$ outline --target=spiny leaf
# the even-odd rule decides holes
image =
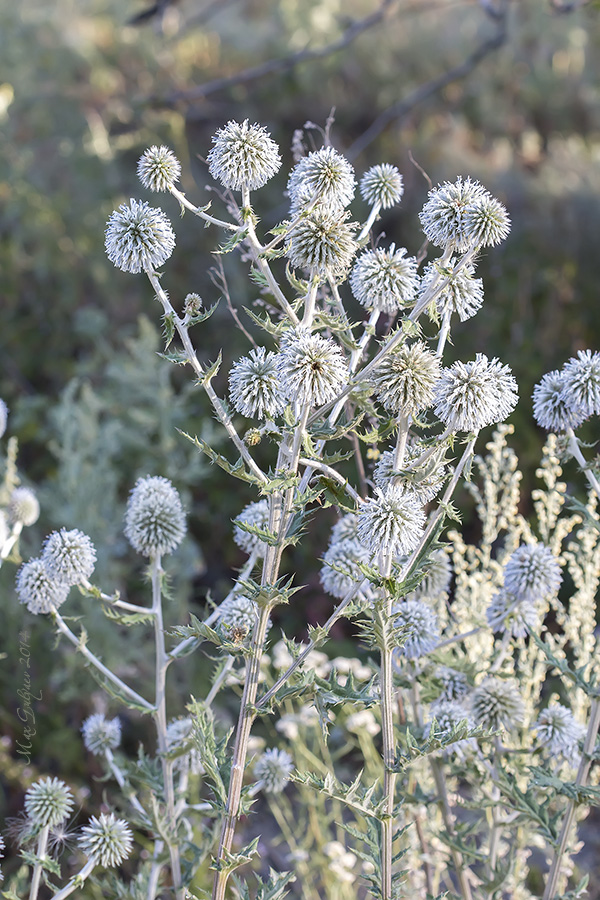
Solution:
[[[218,249],[212,252],[219,254],[227,254],[237,247],[246,237],[248,233],[247,228],[239,231],[234,232],[230,239],[218,247]]]
[[[180,434],[190,441],[210,459],[211,463],[215,463],[226,472],[234,477],[251,484],[263,484],[255,476],[247,471],[241,458],[233,465],[223,456],[212,449],[208,443],[196,436],[192,436],[178,429]]]
[[[190,327],[201,323],[205,321],[211,317],[216,310],[219,304],[220,300],[217,300],[211,307],[204,312],[192,317],[187,320],[187,326]]]

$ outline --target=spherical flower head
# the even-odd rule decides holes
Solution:
[[[88,580],[94,570],[96,561],[96,550],[90,538],[78,529],[69,530],[63,529],[57,532],[52,532],[46,539],[41,557],[50,577],[58,581],[62,581],[69,585],[80,584]]]
[[[563,387],[566,404],[579,409],[587,416],[600,413],[600,353],[589,350],[578,351],[578,359],[572,358],[563,366]]]
[[[255,526],[263,530],[267,530],[269,523],[269,501],[266,499],[261,499],[246,506],[237,518],[236,522],[242,522],[251,526]],[[237,545],[249,555],[254,551],[258,553],[261,557],[265,555],[267,544],[257,536],[246,531],[234,523],[234,539]]]
[[[161,209],[150,207],[147,202],[131,199],[129,205],[122,204],[118,211],[114,211],[108,221],[105,236],[105,247],[109,260],[124,272],[137,273],[160,268],[171,255],[175,246],[175,237],[170,221]]]
[[[238,633],[244,633],[244,636],[252,635],[256,623],[258,619],[258,607],[255,601],[239,593],[235,593],[222,602],[218,609],[218,622],[223,628],[226,633],[234,631]]]
[[[208,155],[208,162],[210,175],[225,187],[232,190],[240,190],[246,187],[250,190],[256,190],[265,185],[278,171],[281,165],[281,159],[277,144],[272,140],[268,131],[258,124],[250,125],[247,118],[242,124],[231,120],[212,138],[213,146]]]
[[[341,211],[351,203],[355,192],[354,170],[348,161],[332,147],[324,147],[303,157],[293,169],[289,178],[287,187],[291,202],[291,212],[294,217],[314,199],[321,205],[332,211]]]
[[[471,687],[468,679],[465,673],[448,666],[441,666],[436,670],[436,675],[442,685],[442,690],[438,698],[438,702],[463,700],[469,694]]]
[[[484,299],[483,283],[482,279],[474,277],[474,266],[466,264],[454,275],[453,270],[457,262],[456,258],[451,258],[446,269],[442,269],[434,262],[427,265],[422,277],[419,292],[419,297],[423,297],[428,292],[434,280],[438,286],[447,282],[435,299],[435,303],[439,316],[443,317],[447,314],[458,314],[460,321],[465,321],[475,315],[482,306]]]
[[[437,598],[448,590],[452,576],[452,568],[448,554],[442,549],[436,549],[424,566],[425,575],[417,588],[413,593],[418,597],[427,597],[433,599]]]
[[[158,554],[171,554],[179,545],[186,534],[186,519],[179,493],[168,479],[160,476],[148,476],[139,478],[130,494],[125,515],[125,535],[132,546],[141,555],[149,557]]]
[[[14,489],[11,494],[9,504],[9,512],[12,523],[21,523],[25,526],[31,526],[38,520],[40,513],[40,507],[39,502],[33,490],[25,486],[21,486]]]
[[[0,397],[0,437],[2,437],[6,431],[8,414],[8,408],[5,402]]]
[[[367,309],[374,309],[392,315],[413,302],[419,283],[416,258],[407,256],[406,248],[396,249],[393,243],[389,249],[381,248],[365,251],[357,260],[351,271],[349,281],[352,292],[360,304]]]
[[[539,616],[534,602],[530,599],[518,598],[504,588],[495,594],[486,612],[486,618],[491,629],[496,632],[509,633],[512,637],[523,638],[531,631],[537,629]]]
[[[28,610],[35,615],[49,613],[59,608],[66,601],[69,591],[69,585],[63,581],[58,581],[50,576],[44,563],[40,558],[32,559],[21,567],[16,577],[16,591],[21,603],[25,604]]]
[[[152,145],[149,149],[145,150],[138,162],[137,174],[144,187],[154,192],[169,191],[180,178],[181,174],[181,164],[169,147]]]
[[[501,202],[486,192],[483,196],[477,197],[468,206],[464,213],[463,224],[463,233],[470,246],[477,247],[495,246],[504,241],[510,232],[511,222],[506,209]]]
[[[515,550],[505,565],[504,576],[504,587],[518,599],[532,602],[556,594],[562,581],[562,575],[559,561],[549,548],[542,543],[524,544]]]
[[[494,676],[488,676],[473,693],[472,700],[472,710],[477,723],[482,725],[486,729],[495,729],[504,728],[510,731],[523,723],[525,711],[524,703],[515,682]]]
[[[534,388],[533,395],[533,411],[535,420],[539,425],[547,430],[558,433],[577,428],[588,417],[585,408],[574,405],[565,390],[565,380],[564,371],[553,370],[545,375]]]
[[[560,704],[552,703],[541,712],[534,727],[537,732],[537,742],[552,756],[563,754],[569,761],[573,761],[579,748],[579,742],[584,736],[586,732],[585,727],[576,722],[571,710]]]
[[[283,412],[286,402],[280,389],[276,363],[277,359],[276,355],[262,347],[250,350],[249,356],[243,357],[232,366],[229,376],[229,385],[231,402],[237,411],[248,418],[271,419]]]
[[[436,460],[432,457],[422,466],[410,470],[406,468],[416,461],[426,449],[422,442],[417,441],[407,445],[402,466],[402,474],[395,470],[395,448],[382,452],[374,468],[373,477],[376,486],[383,489],[395,479],[404,489],[413,493],[423,505],[429,502],[439,493],[445,477],[445,467],[438,464]]]
[[[332,529],[330,539],[330,545],[348,539],[357,539],[358,535],[358,516],[354,513],[347,513],[336,522]]]
[[[390,485],[383,491],[377,487],[374,497],[362,504],[359,514],[359,539],[373,555],[381,551],[386,554],[407,554],[416,548],[422,536],[425,520],[425,516],[422,506],[416,497],[399,486]]]
[[[485,426],[503,421],[513,410],[518,400],[517,384],[508,366],[503,365],[496,359],[489,360],[485,354],[477,354],[475,360],[467,363],[457,362],[447,369],[443,370],[435,389],[435,412],[447,426],[456,431],[476,432]]]
[[[286,751],[272,748],[265,751],[256,763],[254,767],[254,772],[255,776],[267,793],[280,793],[285,787],[289,779],[294,767],[292,758]]]
[[[425,728],[425,737],[430,737],[434,718],[436,723],[434,732],[435,736],[442,739],[448,737],[462,721],[469,730],[475,728],[475,722],[471,713],[465,705],[455,700],[437,700],[431,707],[431,717]],[[465,738],[452,744],[448,747],[449,751],[458,751],[462,754],[467,747],[475,745],[473,739]]]
[[[369,384],[373,386],[379,402],[394,415],[413,415],[432,404],[434,397],[434,390],[441,373],[439,358],[427,348],[422,341],[416,341],[411,345],[403,345],[399,350],[390,352],[384,357],[369,378]]]
[[[174,761],[174,767],[179,773],[197,775],[202,774],[203,768],[200,753],[193,744],[193,723],[190,717],[175,719],[168,723],[166,731],[166,741],[169,754],[179,751]],[[181,751],[185,748],[185,753]]]
[[[193,319],[201,314],[203,307],[203,302],[201,298],[197,293],[191,292],[186,295],[184,302],[184,315],[189,319]]]
[[[313,270],[320,275],[343,279],[357,250],[355,236],[356,224],[346,222],[347,214],[320,210],[315,210],[299,220],[291,232],[287,254],[293,267]]]
[[[466,213],[476,200],[486,197],[492,199],[491,196],[479,182],[459,176],[454,183],[445,182],[429,192],[427,200],[419,216],[425,235],[434,245],[445,249],[451,247],[461,253],[471,248],[470,236],[465,233],[464,222]]]
[[[25,795],[24,805],[28,818],[38,827],[52,827],[64,821],[70,813],[74,804],[74,799],[70,789],[63,781],[57,778],[42,778],[28,789]]]
[[[399,204],[404,192],[403,179],[401,174],[397,168],[390,164],[380,164],[372,167],[362,176],[360,183],[360,191],[364,200],[373,206],[378,205],[384,209],[388,209],[395,205]]]
[[[440,639],[437,617],[434,611],[424,601],[416,599],[402,602],[393,606],[394,625],[397,629],[401,627],[410,629],[404,643],[398,650],[398,654],[410,659],[418,658],[432,652],[437,646]]]
[[[367,549],[355,538],[351,538],[331,543],[322,560],[325,564],[321,570],[320,579],[325,591],[334,597],[340,599],[357,583],[362,581],[364,577],[359,567],[359,563],[366,565],[370,564],[371,556]]]
[[[84,743],[87,750],[95,755],[102,755],[108,750],[114,750],[120,745],[121,739],[121,724],[119,718],[108,719],[101,713],[90,715],[84,722],[81,729]]]
[[[78,843],[80,848],[89,858],[106,869],[117,866],[130,855],[133,842],[132,833],[127,822],[118,818],[112,813],[106,814],[102,813],[99,817],[91,817],[87,826],[82,827]]]
[[[298,328],[287,333],[277,360],[277,367],[282,393],[291,401],[296,401],[302,406],[307,405],[315,407],[325,404],[336,397],[346,385],[348,378],[348,365],[339,347],[330,339],[316,333],[312,334],[302,328]]]

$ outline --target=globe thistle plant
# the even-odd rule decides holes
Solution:
[[[332,340],[315,333],[311,334],[303,328],[288,332],[277,360],[277,369],[283,394],[291,401],[296,401],[302,406],[316,407],[329,402],[340,392],[347,382],[348,376],[348,366],[340,349]]]
[[[554,432],[563,432],[569,429],[578,427],[588,417],[585,408],[574,404],[573,399],[565,391],[565,373],[554,370],[543,376],[539,384],[534,387],[533,396],[533,410],[534,418],[541,427]]]
[[[397,649],[398,654],[409,659],[415,659],[426,655],[436,648],[440,639],[437,616],[428,604],[418,598],[413,600],[407,600],[392,607],[395,627],[408,629],[407,636],[402,646]]]
[[[416,497],[399,486],[389,485],[384,491],[375,488],[375,496],[362,504],[359,513],[359,527],[358,532],[361,543],[373,554],[380,552],[391,555],[409,553],[416,548],[423,532],[425,517],[422,506]]]
[[[504,583],[505,589],[520,599],[533,602],[556,594],[560,586],[562,579],[561,569],[559,561],[548,547],[541,543],[524,544],[517,548],[506,563],[504,573]]]
[[[127,822],[118,818],[112,813],[103,813],[98,817],[92,816],[88,824],[82,828],[78,843],[80,848],[89,858],[105,868],[112,868],[117,866],[130,855],[134,838]]]
[[[589,350],[578,351],[577,358],[570,359],[563,368],[563,388],[566,405],[580,410],[587,416],[600,414],[600,353]]]
[[[84,722],[81,729],[84,743],[87,750],[95,755],[102,755],[108,750],[114,750],[120,745],[121,739],[121,724],[119,718],[108,719],[101,713],[90,715]]]
[[[358,516],[354,513],[347,513],[335,523],[332,529],[330,537],[330,545],[340,542],[347,539],[357,539],[358,535]]]
[[[285,787],[294,768],[292,757],[286,751],[270,748],[265,751],[255,764],[254,769],[254,774],[264,791],[268,793],[280,793]]]
[[[380,164],[372,167],[363,175],[360,181],[360,192],[364,200],[373,206],[378,205],[385,210],[400,203],[404,190],[403,179],[401,174],[395,166],[388,164]]]
[[[465,216],[468,209],[472,207],[475,201],[489,195],[479,182],[459,176],[454,183],[445,182],[429,192],[427,200],[419,216],[425,235],[431,243],[444,249],[451,248],[459,252],[464,252],[470,248],[471,242],[469,234],[465,232]]]
[[[351,203],[355,192],[354,170],[348,161],[332,147],[326,147],[310,153],[299,161],[293,170],[288,181],[288,192],[291,202],[291,212],[294,217],[314,199],[331,211],[341,211]]]
[[[380,248],[365,251],[357,259],[350,274],[349,281],[352,292],[361,305],[368,310],[373,309],[392,315],[400,309],[413,303],[419,283],[416,258],[407,256],[406,248],[396,249],[393,243],[389,249]]]
[[[70,586],[83,583],[89,579],[94,570],[96,561],[96,550],[90,538],[78,529],[69,530],[63,529],[57,532],[53,532],[46,538],[41,558],[51,579],[64,582]]]
[[[396,454],[394,449],[387,450],[381,453],[373,472],[373,478],[376,486],[383,489],[395,479],[406,491],[411,491],[423,505],[432,500],[439,492],[443,484],[446,473],[445,466],[439,465],[437,460],[433,457],[422,466],[412,469],[407,469],[426,451],[424,445],[420,441],[407,444],[401,472],[397,472],[394,468]]]
[[[468,363],[456,362],[450,368],[443,370],[435,389],[435,413],[454,431],[476,432],[488,425],[503,421],[515,407],[518,399],[517,386],[508,366],[503,365],[496,359],[489,361],[485,354],[477,354],[475,360]]]
[[[38,520],[40,513],[40,507],[39,502],[33,490],[24,486],[14,488],[10,497],[9,508],[10,518],[13,523],[20,523],[25,526],[31,526]]]
[[[45,777],[41,779],[32,785],[26,792],[24,803],[27,816],[34,825],[41,828],[54,826],[64,821],[70,813],[74,804],[74,800],[71,790],[61,779]]]
[[[218,609],[218,623],[228,632],[244,633],[251,636],[258,618],[258,607],[255,601],[237,592],[235,592],[223,602]]]
[[[159,554],[171,554],[179,545],[186,534],[186,518],[178,492],[169,480],[160,476],[148,476],[139,478],[130,494],[125,515],[125,535],[132,546],[141,555],[150,557]]]
[[[577,759],[579,752],[579,743],[584,737],[586,729],[576,721],[572,711],[563,705],[556,703],[552,703],[540,713],[534,727],[537,733],[537,742],[549,755],[554,756],[561,754],[572,763]]]
[[[339,280],[344,279],[357,250],[355,236],[356,224],[346,222],[346,214],[315,210],[299,220],[291,232],[287,254],[293,267],[311,270],[324,277],[333,277]]]
[[[154,270],[161,267],[171,255],[175,246],[175,236],[170,222],[162,210],[150,207],[148,203],[131,199],[129,205],[123,204],[109,218],[105,234],[105,247],[109,259],[113,264],[124,272],[137,273]]]
[[[426,267],[421,280],[419,290],[419,299],[431,290],[433,284],[437,281],[437,286],[444,285],[437,295],[435,301],[438,316],[443,317],[447,314],[458,314],[461,323],[475,315],[481,307],[484,301],[483,280],[474,277],[474,266],[466,264],[456,274],[452,273],[458,261],[453,256],[448,263],[447,269],[441,269],[437,263],[433,262]]]
[[[29,611],[35,615],[46,614],[58,609],[66,600],[71,586],[63,581],[58,581],[50,576],[44,562],[38,558],[34,558],[23,564],[17,575],[16,582],[16,591],[21,603],[25,605]]]
[[[286,401],[281,392],[277,372],[277,358],[275,354],[267,351],[263,346],[250,351],[249,356],[243,357],[232,366],[229,376],[229,385],[231,401],[237,411],[248,418],[274,418],[284,410]]]
[[[339,599],[343,598],[356,582],[360,582],[364,577],[359,567],[359,562],[367,566],[371,560],[371,555],[355,537],[331,543],[323,558],[324,565],[321,570],[320,577],[321,582],[326,592]]]
[[[137,173],[142,184],[145,188],[155,192],[168,191],[179,181],[181,174],[181,166],[179,161],[172,151],[167,147],[154,145],[145,150],[138,162]]]
[[[237,545],[249,555],[254,552],[263,557],[266,550],[267,544],[256,535],[246,531],[237,524],[239,522],[258,527],[262,530],[267,530],[269,523],[269,502],[265,499],[261,499],[246,506],[237,518],[234,524],[234,539]]]
[[[467,675],[463,672],[448,666],[441,665],[436,669],[436,676],[441,683],[442,688],[436,702],[461,701],[464,708],[466,708],[466,703],[465,698],[470,693],[471,687]]]
[[[415,415],[419,410],[427,408],[433,403],[435,387],[440,377],[441,369],[438,357],[426,348],[422,341],[416,341],[410,345],[403,345],[399,350],[390,352],[385,356],[369,378],[369,383],[373,388],[378,399],[386,409],[394,415]]]
[[[262,187],[279,171],[281,160],[277,144],[272,140],[268,131],[258,124],[250,125],[248,119],[241,123],[230,120],[224,128],[219,129],[212,139],[214,145],[207,156],[210,175],[225,187],[231,190],[240,190],[244,188],[256,190]]]
[[[535,603],[529,598],[518,597],[504,589],[495,594],[486,612],[486,618],[491,629],[496,632],[507,633],[516,638],[523,638],[532,630],[537,630],[539,622],[539,614]]]
[[[523,700],[516,685],[513,681],[494,676],[488,676],[475,690],[472,696],[472,709],[476,722],[486,729],[498,729],[503,728],[510,731],[523,724],[525,712],[525,708]]]

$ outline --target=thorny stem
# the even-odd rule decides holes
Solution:
[[[439,760],[430,755],[430,764],[436,785],[437,792],[445,828],[449,838],[455,837],[453,818],[448,798],[444,774]],[[451,848],[451,853],[460,890],[463,900],[473,900],[468,876],[469,868],[464,866],[462,855],[458,850]]]
[[[301,457],[299,461],[299,465],[304,465],[312,470],[316,469],[334,480],[343,486],[355,502],[359,505],[363,502],[361,497],[355,489],[350,485],[346,479],[335,470],[321,461]]]
[[[7,558],[17,541],[23,529],[23,522],[16,522],[13,527],[11,533],[3,545],[0,549],[0,566],[2,565],[2,561]]]
[[[36,851],[36,856],[37,860],[34,867],[30,889],[29,900],[36,900],[38,894],[43,864],[43,860],[46,855],[46,851],[49,833],[49,826],[46,826],[41,829],[38,839]]]
[[[53,896],[52,900],[65,900],[65,898],[69,896],[77,889],[81,887],[82,882],[88,878],[97,864],[95,857],[91,857],[77,874],[73,876],[65,887]]]
[[[81,583],[81,587],[97,596],[104,602],[133,613],[138,613],[146,615],[151,615],[153,611],[149,608],[126,602],[120,599],[118,593],[111,595],[105,593],[95,588],[88,579],[84,579]]]
[[[590,468],[580,448],[578,440],[571,427],[567,432],[569,439],[569,450],[580,465],[583,471],[585,476],[600,500],[600,483]]]
[[[319,283],[319,275],[312,271],[308,291],[305,299],[304,312],[301,324],[304,327],[309,328],[311,325],[314,317],[316,300]]]
[[[393,649],[387,636],[388,629],[391,624],[393,600],[389,594],[384,601],[383,615],[385,618],[384,639],[380,647],[381,662],[380,677],[381,726],[383,747],[385,815],[381,822],[381,862],[382,878],[381,891],[383,900],[392,900],[392,880],[395,790],[397,775],[393,770],[395,761],[394,715]],[[380,570],[383,577],[390,577],[392,562],[391,554],[381,553]]]
[[[179,202],[183,206],[189,210],[195,215],[201,218],[208,223],[212,224],[230,231],[239,233],[243,231],[245,226],[241,226],[226,222],[211,216],[201,207],[197,207],[189,201],[183,193],[173,186],[169,186],[169,191]]]
[[[494,877],[501,834],[499,813],[501,793],[499,788],[496,783],[498,778],[498,770],[500,766],[501,748],[500,741],[496,735],[495,739],[492,775],[494,783],[492,793],[492,800],[494,805],[491,808],[491,824],[489,840],[488,857],[486,864],[486,870],[489,881],[492,881]],[[492,900],[495,892],[495,887],[488,894],[489,900]]]
[[[447,309],[443,316],[442,325],[439,334],[436,355],[441,359],[450,328],[451,311]]]

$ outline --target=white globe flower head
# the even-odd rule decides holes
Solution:
[[[425,576],[412,594],[417,597],[424,597],[436,599],[448,591],[452,577],[453,569],[448,554],[442,549],[436,549],[424,565]]]
[[[381,552],[387,554],[408,554],[417,547],[424,529],[425,517],[422,505],[412,493],[404,490],[401,486],[390,485],[384,491],[375,488],[375,496],[362,504],[359,513],[359,540],[373,554]]]
[[[143,186],[153,192],[170,191],[179,180],[181,175],[181,164],[173,152],[168,147],[152,145],[149,149],[145,150],[138,162],[137,174]]]
[[[186,534],[186,518],[179,494],[169,479],[159,476],[140,477],[130,494],[125,515],[125,536],[136,551],[144,556],[171,554],[179,545]]]
[[[358,516],[354,513],[347,513],[335,523],[332,529],[330,539],[330,545],[334,544],[347,539],[357,539],[358,535]]]
[[[437,700],[431,707],[431,716],[425,727],[424,735],[427,739],[432,735],[432,730],[435,719],[435,727],[433,734],[439,739],[448,738],[457,726],[462,723],[470,730],[477,726],[470,711],[467,706],[455,700]],[[446,754],[455,754],[460,758],[464,757],[466,750],[476,748],[476,740],[472,738],[464,738],[448,745],[445,749]]]
[[[237,545],[249,555],[254,551],[261,557],[265,555],[267,544],[257,536],[251,533],[246,531],[237,524],[239,522],[258,527],[262,530],[267,530],[269,523],[269,502],[266,498],[246,505],[234,523],[234,539]]]
[[[373,712],[369,709],[362,709],[348,716],[345,724],[347,731],[357,734],[367,734],[370,736],[376,736],[381,730],[380,726],[376,720]]]
[[[348,376],[348,366],[342,352],[332,339],[323,337],[316,333],[310,333],[301,327],[287,332],[278,356],[277,367],[282,392],[291,402],[295,401],[302,406],[316,407],[327,403],[335,398],[347,384]]]
[[[393,606],[394,628],[408,628],[409,632],[404,643],[393,653],[410,659],[415,659],[426,655],[436,648],[440,639],[437,616],[431,607],[422,600],[417,599],[404,601]]]
[[[373,388],[380,403],[395,416],[402,415],[411,416],[433,404],[435,387],[440,377],[441,369],[439,358],[425,346],[423,342],[419,340],[410,345],[402,345],[399,350],[390,352],[384,357],[369,378],[369,383]]]
[[[161,267],[172,254],[175,244],[175,237],[170,221],[161,209],[150,207],[147,202],[131,199],[129,205],[123,204],[109,218],[105,234],[105,247],[109,259],[113,264],[124,272],[137,273],[154,270]]]
[[[35,615],[46,614],[58,609],[66,600],[71,586],[63,581],[58,581],[50,576],[44,562],[39,557],[31,560],[21,566],[16,579],[16,591],[21,603],[25,605],[29,611]]]
[[[355,538],[350,538],[331,543],[323,558],[324,565],[320,573],[320,580],[326,592],[341,600],[345,595],[356,583],[360,583],[364,577],[359,567],[359,563],[366,565],[370,563],[371,555],[365,547]]]
[[[536,631],[539,624],[539,614],[535,603],[530,599],[526,599],[516,596],[505,589],[496,593],[492,599],[486,611],[486,618],[491,629],[496,632],[507,633],[516,638],[523,638],[531,631]]]
[[[436,671],[436,676],[441,683],[442,687],[441,693],[437,699],[439,702],[448,701],[463,701],[464,705],[466,696],[470,693],[471,687],[467,675],[463,672],[448,666],[440,666]]]
[[[561,567],[559,561],[549,548],[542,543],[522,545],[514,551],[505,565],[504,576],[504,587],[517,598],[531,602],[554,595],[558,592],[562,579]]]
[[[525,713],[524,703],[516,685],[513,681],[494,676],[488,676],[475,690],[472,696],[472,709],[476,722],[486,729],[495,729],[504,728],[510,731],[523,724]]]
[[[222,626],[226,633],[236,633],[245,636],[251,636],[259,616],[258,607],[255,601],[239,593],[235,593],[222,602],[218,609],[218,624]]]
[[[565,373],[553,370],[542,377],[541,381],[534,387],[533,396],[533,412],[535,420],[541,427],[553,432],[558,433],[577,428],[588,416],[585,408],[572,403],[573,398],[565,390]]]
[[[131,854],[133,842],[133,835],[127,822],[118,818],[112,813],[107,814],[103,813],[98,817],[91,817],[87,826],[82,827],[78,843],[80,848],[89,858],[105,868],[116,867]]]
[[[577,358],[571,358],[563,368],[563,387],[566,405],[580,409],[587,416],[600,414],[600,353],[589,350],[578,351]]]
[[[434,245],[445,249],[450,248],[462,253],[468,250],[499,243],[508,235],[510,228],[510,220],[505,209],[479,182],[459,176],[454,183],[445,182],[429,192],[428,199],[420,215],[420,219],[425,235]]]
[[[343,843],[336,841],[331,841],[322,846],[323,851],[331,861],[328,867],[330,871],[335,877],[337,883],[353,884],[356,880],[356,874],[354,871],[358,858],[355,854],[347,850]]]
[[[89,579],[94,570],[96,561],[96,550],[90,538],[78,529],[69,530],[63,529],[57,532],[53,532],[46,538],[41,557],[50,577],[58,581],[62,581],[70,586],[83,583]]]
[[[416,258],[407,256],[406,248],[396,249],[393,243],[389,249],[381,248],[366,251],[359,256],[352,269],[349,279],[350,286],[353,294],[360,304],[367,309],[374,309],[392,315],[400,309],[413,304],[419,283]]]
[[[281,165],[281,159],[278,146],[271,138],[269,132],[263,127],[256,124],[250,125],[247,119],[241,124],[231,120],[222,128],[218,130],[212,140],[213,146],[207,157],[210,175],[225,187],[232,190],[241,190],[245,188],[252,190],[260,189],[278,172]]]
[[[476,197],[464,212],[463,227],[463,233],[471,246],[478,248],[498,245],[505,240],[510,232],[511,222],[506,209],[501,202],[487,193],[482,196]]]
[[[263,753],[254,766],[254,774],[263,789],[268,793],[280,793],[285,787],[294,768],[292,757],[286,751],[270,748]]]
[[[541,712],[534,727],[537,732],[537,743],[551,756],[561,754],[572,764],[577,758],[579,749],[579,742],[584,738],[586,731],[585,727],[576,721],[571,710],[559,703],[552,703]]]
[[[9,504],[9,512],[12,523],[21,523],[27,527],[32,525],[38,520],[40,513],[40,507],[39,502],[33,490],[25,486],[21,486],[14,489],[11,494]]]
[[[419,291],[419,299],[423,297],[429,290],[435,281],[438,287],[448,281],[434,300],[438,315],[443,318],[447,314],[458,314],[460,321],[465,321],[475,315],[482,306],[484,299],[483,283],[482,279],[474,277],[474,267],[468,264],[462,267],[455,275],[453,270],[457,263],[456,257],[449,260],[447,269],[441,269],[435,262],[429,263],[424,272],[421,281]]]
[[[8,408],[5,402],[0,397],[0,438],[4,435],[7,426],[8,412]]]
[[[356,224],[347,222],[347,213],[332,211],[328,208],[318,208],[301,218],[290,233],[287,254],[293,267],[311,270],[323,277],[332,277],[340,281],[344,279],[358,248],[355,238]]]
[[[40,827],[52,827],[64,821],[70,813],[74,804],[74,800],[71,790],[61,779],[45,777],[39,780],[26,791],[24,803],[26,814],[33,824]]]
[[[232,365],[229,376],[229,385],[231,402],[237,411],[248,418],[271,419],[283,412],[286,402],[281,392],[277,372],[277,355],[261,347],[250,350],[248,357],[243,357]]]
[[[502,364],[496,359],[489,360],[485,354],[477,354],[475,360],[467,363],[457,362],[447,369],[443,370],[435,389],[435,412],[447,426],[456,431],[475,432],[486,426],[503,421],[514,409],[518,400],[517,384],[508,366]]]
[[[385,210],[400,203],[404,190],[403,179],[401,174],[395,166],[388,164],[380,164],[372,167],[365,172],[360,181],[360,191],[364,200],[373,206],[378,205]]]
[[[324,147],[301,158],[290,174],[287,187],[291,202],[291,213],[294,217],[300,212],[313,200],[329,210],[340,212],[350,204],[354,196],[355,190],[354,170],[345,157],[331,147]]]
[[[84,743],[87,750],[95,755],[102,755],[108,750],[112,751],[120,745],[121,741],[121,724],[119,718],[108,719],[101,713],[90,715],[84,722],[81,729]]]

